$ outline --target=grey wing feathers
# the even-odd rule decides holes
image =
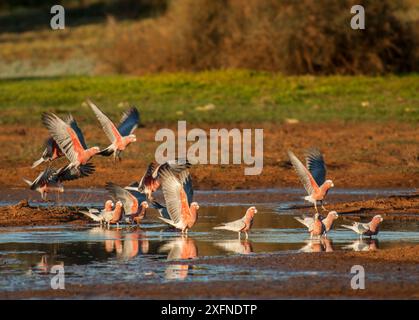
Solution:
[[[150,205],[151,208],[157,209],[161,217],[165,218],[166,219],[170,219],[170,216],[166,207],[162,205],[156,201],[152,201]]]
[[[162,184],[162,188],[168,212],[171,219],[175,225],[181,221],[181,215],[182,207],[181,198],[182,186],[179,180],[175,177],[171,171],[167,169],[163,169],[161,172],[160,177]]]
[[[105,187],[107,191],[111,194],[112,198],[117,201],[120,200],[123,204],[124,209],[126,214],[130,214],[133,203],[133,199],[131,197],[131,193],[123,188],[111,182],[107,182]]]
[[[243,219],[243,218],[230,222],[224,223],[224,224],[220,226],[214,227],[214,229],[221,229],[233,231],[239,232],[241,230],[245,227],[245,223]]]
[[[69,181],[81,178],[88,176],[93,173],[94,173],[95,169],[95,167],[92,163],[88,163],[84,165],[81,165],[78,167],[67,166],[59,169],[54,176],[57,181]]]
[[[51,135],[61,150],[72,163],[77,162],[77,156],[74,150],[72,140],[70,135],[67,129],[71,127],[56,115],[52,113],[42,113],[42,121],[49,131]]]
[[[288,150],[288,155],[291,162],[298,176],[304,187],[309,195],[312,194],[313,190],[313,186],[311,184],[308,170],[306,169],[299,159],[295,156],[293,152],[289,151]]]
[[[320,186],[325,182],[326,178],[326,167],[322,153],[317,149],[314,148],[310,149],[306,152],[306,165],[308,170],[309,170],[317,184]]]

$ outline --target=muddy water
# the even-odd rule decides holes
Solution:
[[[204,264],[194,265],[193,261],[197,258],[210,259],[215,256],[281,252],[286,253],[300,251],[309,252],[347,250],[359,250],[366,251],[397,246],[402,242],[409,243],[419,243],[419,223],[412,221],[408,222],[384,221],[379,236],[372,240],[359,240],[355,234],[338,226],[343,223],[351,223],[340,217],[327,239],[311,241],[304,227],[295,220],[296,212],[289,208],[302,204],[300,192],[282,194],[282,201],[256,204],[258,209],[253,228],[248,240],[238,238],[236,233],[219,230],[211,230],[213,226],[242,217],[248,205],[246,195],[249,191],[227,193],[227,198],[234,198],[234,202],[227,202],[224,195],[211,193],[207,195],[198,193],[197,198],[202,197],[198,223],[190,232],[188,237],[182,237],[159,222],[156,212],[149,210],[147,218],[141,227],[101,228],[94,224],[83,226],[65,225],[59,226],[0,228],[0,290],[48,289],[53,276],[50,272],[53,265],[64,266],[66,284],[98,284],[118,282],[136,283],[153,282],[157,283],[176,280],[191,281],[204,281],[265,278],[278,279],[300,275],[296,273],[267,270],[255,273],[239,266],[224,266]],[[377,191],[363,192],[352,190],[351,193],[334,194],[331,201],[344,195],[354,200],[377,196]],[[279,199],[282,193],[277,191]],[[92,198],[87,200],[93,204]]]

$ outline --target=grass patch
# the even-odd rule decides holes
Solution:
[[[374,77],[360,76],[330,76],[326,77],[302,76],[284,76],[270,73],[239,70],[149,75],[137,77],[129,76],[83,76],[48,78],[29,78],[0,80],[0,122],[4,124],[28,123],[39,124],[41,112],[52,111],[60,114],[71,111],[79,120],[93,120],[94,116],[84,102],[89,96],[114,119],[119,118],[122,111],[132,104],[138,106],[142,114],[143,123],[161,123],[184,119],[191,122],[280,122],[290,118],[306,121],[322,122],[332,120],[357,121],[388,121],[415,122],[419,121],[419,75]]]

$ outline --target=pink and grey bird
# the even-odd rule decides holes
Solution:
[[[113,154],[114,160],[118,159],[121,160],[120,155],[126,148],[129,144],[136,141],[136,136],[132,133],[137,129],[140,118],[138,110],[134,107],[125,112],[122,117],[118,128],[92,101],[88,100],[87,101],[89,105],[95,114],[101,125],[106,135],[111,143],[108,147],[98,153],[103,156],[109,156]]]
[[[253,207],[248,208],[244,216],[240,219],[230,222],[222,224],[224,225],[214,227],[213,229],[223,230],[227,230],[235,232],[239,233],[238,234],[239,240],[240,238],[241,232],[244,232],[246,236],[246,239],[248,239],[248,232],[251,228],[253,224],[254,216],[257,212],[257,211],[256,207],[252,206]]]
[[[61,150],[70,162],[69,167],[73,167],[77,168],[81,165],[85,165],[90,159],[101,150],[97,147],[88,148],[85,142],[84,137],[81,131],[78,127],[74,119],[70,124],[62,120],[56,115],[52,113],[44,113],[42,116],[42,121]]]
[[[330,231],[333,225],[333,223],[338,217],[338,215],[336,211],[330,211],[325,219],[320,219],[321,221],[324,226],[324,234],[326,235],[328,231]],[[313,228],[314,220],[314,218],[310,217],[302,217],[304,218],[295,217],[296,220],[307,227],[310,232]]]
[[[139,224],[145,216],[148,205],[145,194],[139,193],[134,194],[127,190],[113,183],[109,182],[106,184],[106,188],[113,198],[122,202],[123,206],[124,212],[123,220],[128,223],[135,223]]]
[[[169,169],[174,175],[178,177],[183,172],[189,169],[192,165],[186,160],[172,160],[159,165],[152,163],[149,164],[143,176],[138,183],[136,182],[124,188],[130,190],[141,192],[146,194],[148,199],[152,200],[152,193],[156,191],[160,188],[160,173],[165,169]]]
[[[381,215],[375,215],[369,223],[365,223],[355,222],[351,225],[342,225],[342,227],[349,229],[360,235],[360,239],[364,236],[369,237],[371,237],[378,234],[379,230],[379,226],[383,219]]]
[[[293,166],[299,178],[308,194],[304,199],[314,204],[316,212],[318,212],[317,207],[317,201],[320,201],[323,210],[327,209],[323,206],[323,202],[330,188],[334,187],[332,180],[326,180],[326,167],[323,156],[318,149],[311,149],[307,152],[306,159],[306,168],[301,162],[291,151],[288,151],[288,155]]]
[[[104,205],[104,207],[101,211],[95,208],[91,208],[87,210],[89,211],[80,210],[79,212],[85,215],[94,221],[99,222],[102,226],[102,224],[107,222],[105,218],[110,215],[111,218],[114,204],[112,200],[107,200]]]
[[[183,233],[187,233],[195,224],[197,220],[199,206],[197,202],[193,202],[193,193],[192,180],[188,172],[181,172],[180,179],[175,176],[172,171],[165,167],[160,174],[160,179],[168,213],[171,219],[160,217],[159,218],[164,222],[178,229]]]
[[[63,181],[69,181],[85,177],[91,175],[95,171],[95,167],[91,163],[87,163],[87,164],[79,166],[78,168],[67,166],[61,168],[57,170],[49,167],[39,174],[37,178],[32,182],[26,179],[23,179],[30,187],[31,190],[35,190],[41,193],[41,197],[43,200],[47,200],[47,194],[55,192],[58,194],[64,192]]]

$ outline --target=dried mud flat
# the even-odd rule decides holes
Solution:
[[[263,170],[261,174],[256,176],[244,175],[245,165],[198,165],[191,170],[195,188],[199,190],[210,189],[232,190],[237,189],[272,188],[300,186],[298,179],[291,167],[287,157],[286,151],[291,148],[301,159],[306,148],[317,146],[324,152],[328,168],[329,176],[338,188],[416,188],[419,184],[419,153],[418,146],[419,128],[416,124],[393,123],[359,123],[330,122],[311,124],[307,123],[289,124],[259,123],[255,124],[249,123],[236,124],[218,123],[210,124],[188,123],[188,129],[199,127],[209,133],[210,128],[264,128],[264,145]],[[31,164],[42,155],[44,141],[48,135],[48,131],[40,126],[28,127],[14,125],[1,125],[0,130],[0,143],[7,152],[0,155],[0,187],[27,188],[21,178],[34,179],[45,166],[30,169]],[[97,172],[90,177],[66,183],[66,187],[103,187],[108,180],[121,185],[126,185],[141,177],[148,163],[154,160],[154,152],[161,142],[155,142],[155,133],[162,128],[170,128],[176,132],[177,128],[172,125],[162,124],[152,124],[137,130],[138,141],[124,151],[122,162],[115,165],[110,158],[96,156],[93,160]],[[97,145],[104,147],[107,142],[102,130],[97,126],[81,124],[89,146]],[[52,165],[59,166],[66,164],[65,160],[59,160]]]
[[[268,270],[290,272],[296,275],[280,280],[271,279],[252,281],[234,281],[230,280],[207,282],[184,282],[178,281],[155,284],[151,283],[142,283],[140,287],[136,284],[116,283],[110,285],[66,285],[65,290],[28,290],[17,292],[0,292],[0,299],[25,299],[34,298],[47,299],[51,298],[58,299],[76,298],[81,299],[107,298],[170,299],[194,299],[207,298],[211,299],[228,298],[242,299],[321,298],[341,299],[348,298],[407,299],[419,299],[418,282],[419,245],[414,245],[369,252],[354,252],[275,254],[239,256],[220,258],[203,258],[180,263],[187,265],[191,268],[201,265],[215,264],[226,266],[239,266],[249,272]],[[350,281],[353,276],[350,272],[352,265],[361,265],[366,269],[365,290],[355,290],[351,288]],[[307,272],[299,276],[298,272]]]

